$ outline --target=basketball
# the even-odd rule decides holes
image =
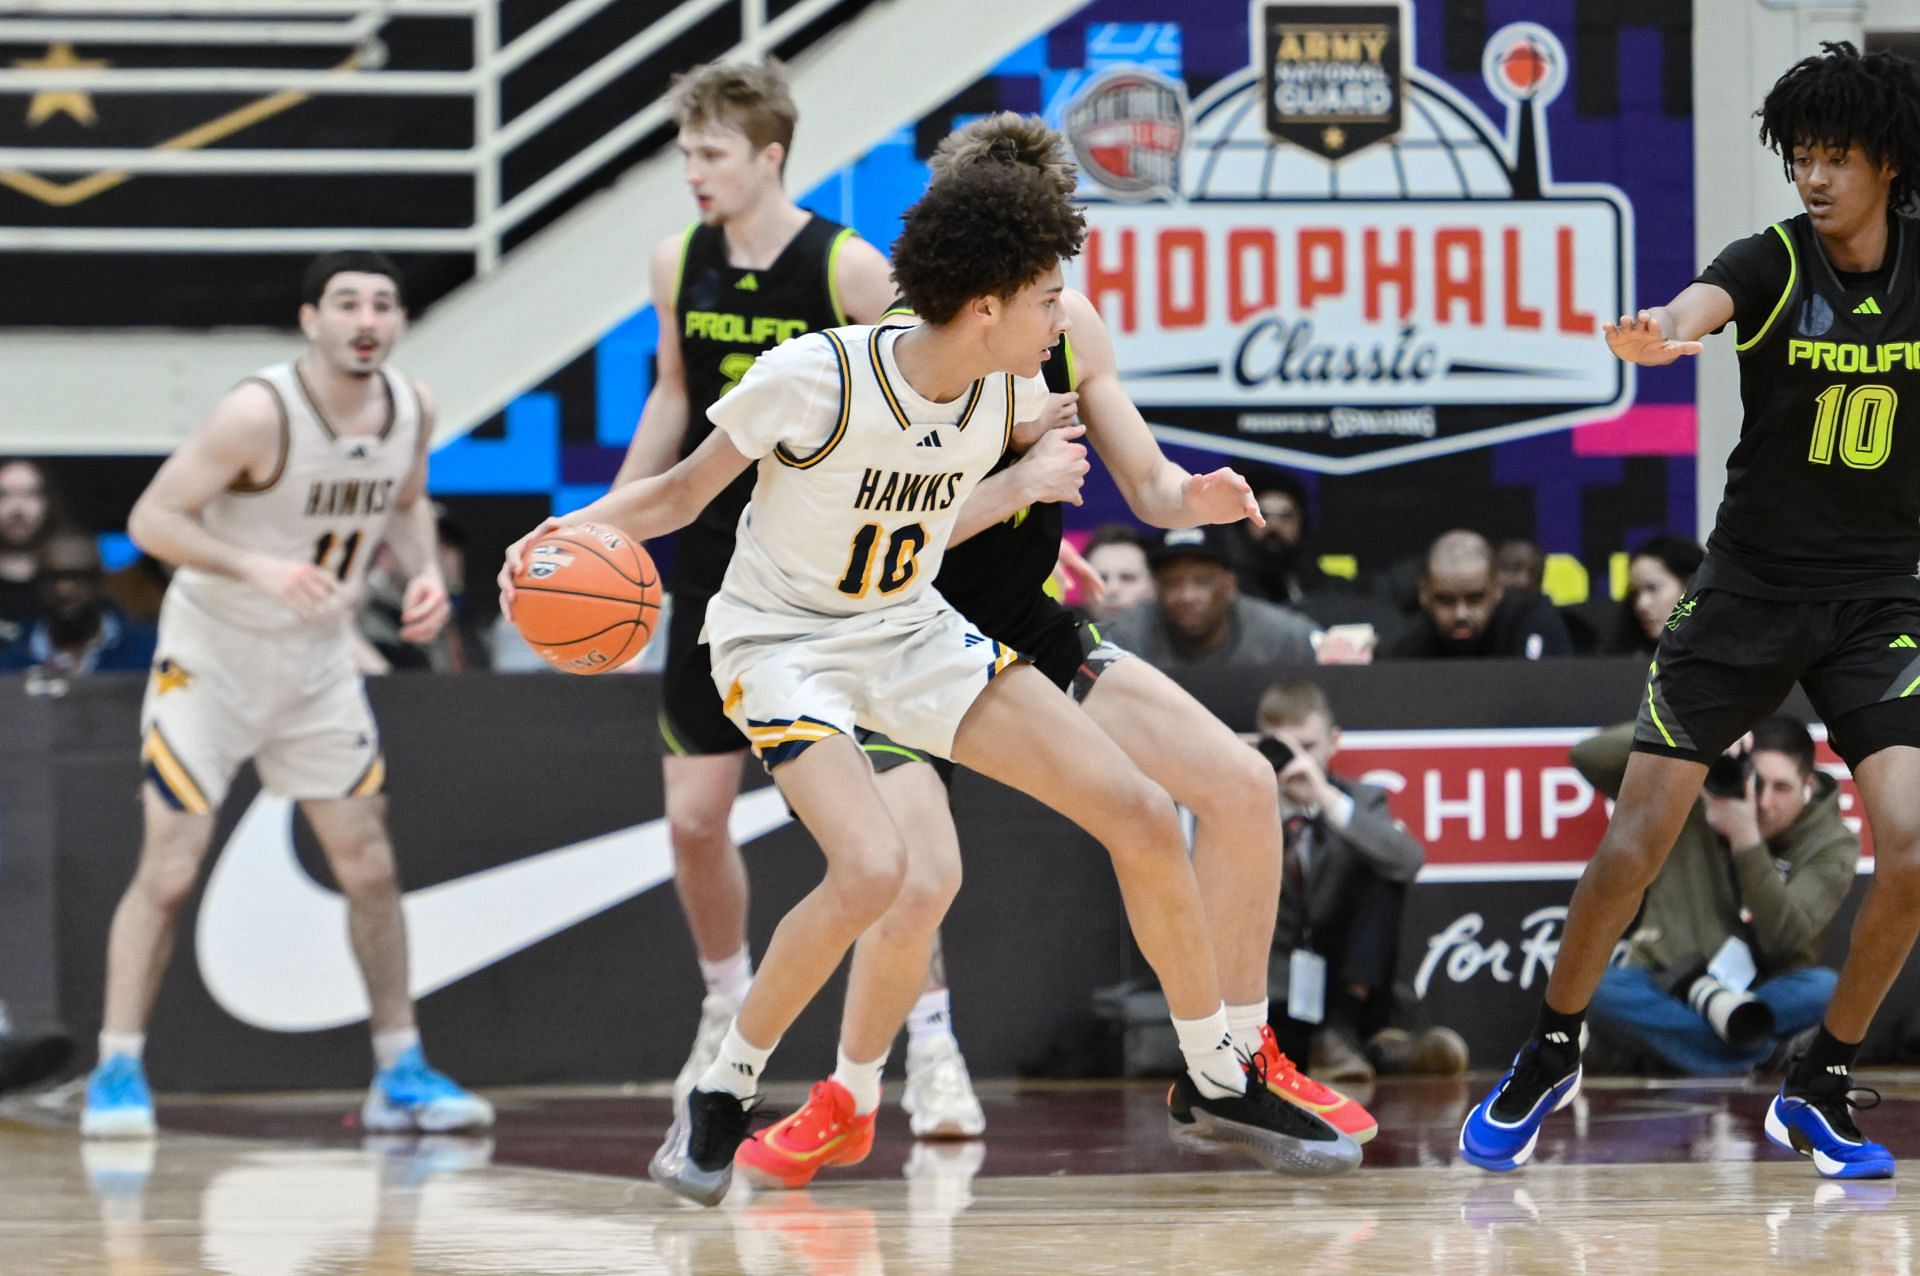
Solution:
[[[590,675],[604,673],[621,667],[646,645],[660,614],[662,587],[659,574],[647,552],[623,533],[604,527],[586,524],[558,529],[529,546],[524,566],[515,579],[514,621],[522,636],[542,658],[563,672]]]

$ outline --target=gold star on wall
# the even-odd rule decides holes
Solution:
[[[1328,126],[1323,132],[1322,137],[1323,144],[1331,151],[1338,151],[1344,148],[1347,139],[1343,129],[1337,126]]]
[[[57,114],[65,114],[84,126],[91,126],[98,121],[91,94],[84,91],[70,90],[50,90],[36,93],[29,104],[26,123],[30,127],[37,127]],[[110,65],[106,59],[83,59],[76,57],[72,44],[61,42],[50,45],[46,57],[35,59],[15,59],[15,67],[28,70],[92,70]]]

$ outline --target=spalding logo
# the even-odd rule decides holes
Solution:
[[[608,658],[604,653],[597,650],[592,650],[565,662],[560,667],[577,670],[593,668],[608,663]]]

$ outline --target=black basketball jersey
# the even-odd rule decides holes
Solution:
[[[1892,216],[1885,269],[1863,277],[1835,272],[1805,214],[1728,249],[1701,279],[1752,278],[1751,263],[1763,248],[1777,270],[1780,249],[1763,237],[1776,236],[1788,256],[1786,284],[1768,311],[1749,302],[1750,312],[1766,316],[1750,333],[1743,322],[1737,343],[1744,413],[1740,441],[1729,457],[1727,485],[1696,586],[1779,599],[1920,597],[1915,565],[1920,564],[1920,241],[1912,218]]]
[[[989,637],[1019,647],[1016,631],[1027,626],[1057,561],[1063,532],[1062,506],[1049,502],[1030,505],[964,542],[950,546],[934,585],[950,604]],[[1075,383],[1069,339],[1063,333],[1041,370],[1048,389],[1054,393],[1070,393]],[[1009,449],[992,472],[998,473],[1016,462],[1019,455]]]
[[[685,234],[675,298],[690,416],[680,456],[689,456],[713,431],[706,409],[738,383],[761,353],[797,335],[849,323],[839,304],[832,271],[839,248],[854,231],[814,214],[766,270],[747,270],[729,264],[724,229],[696,222]],[[753,491],[754,469],[750,467],[702,511],[681,538],[674,576],[695,572],[710,576],[715,589],[724,570],[739,518]]]

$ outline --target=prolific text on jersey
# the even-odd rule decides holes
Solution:
[[[1788,342],[1788,366],[1804,364],[1816,370],[1844,373],[1880,373],[1896,369],[1920,370],[1920,342],[1890,342],[1873,345],[1854,343],[1793,339]]]

